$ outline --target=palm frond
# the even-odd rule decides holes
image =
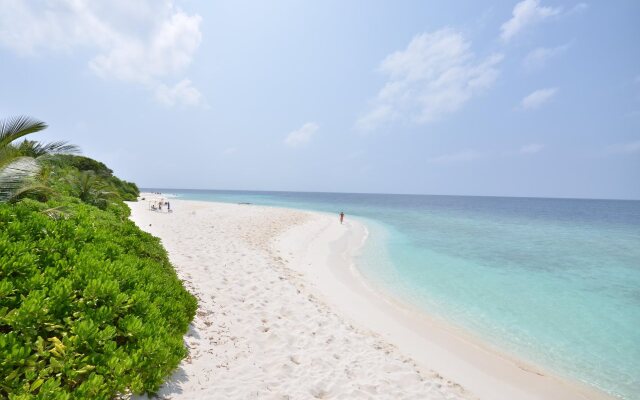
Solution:
[[[10,200],[15,192],[20,189],[28,178],[32,177],[38,173],[40,166],[36,160],[30,157],[18,157],[0,169],[0,202]]]
[[[54,192],[53,189],[40,183],[24,183],[14,191],[11,196],[8,200],[11,203],[16,202],[24,198],[30,198],[35,199],[39,201],[47,201],[51,196]]]
[[[32,133],[40,131],[48,127],[45,122],[26,116],[19,116],[15,117],[11,117],[4,120],[0,120],[0,148],[4,147],[19,138]]]
[[[67,206],[59,206],[57,207],[50,208],[40,211],[44,214],[54,219],[60,219],[69,217],[71,214]]]
[[[45,157],[60,154],[76,154],[80,152],[80,150],[78,146],[70,144],[65,141],[58,141],[46,143],[42,143],[25,139],[20,144],[16,146],[21,155],[37,158]]]
[[[118,193],[114,191],[102,190],[96,192],[96,196],[100,198],[109,199],[118,199],[119,197]]]
[[[57,141],[41,144],[40,152],[44,155],[45,154],[77,154],[81,152],[79,146],[72,144],[70,144],[66,141]]]

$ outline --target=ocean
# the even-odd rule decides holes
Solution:
[[[370,236],[357,263],[361,274],[383,290],[418,309],[470,332],[495,349],[539,366],[560,376],[580,381],[623,399],[640,399],[640,201],[451,196],[192,190],[146,189],[175,195],[182,199],[256,204],[322,211],[337,214],[343,210],[348,218],[359,218],[369,227]]]

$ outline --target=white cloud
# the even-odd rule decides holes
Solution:
[[[175,95],[167,95],[173,100],[165,101],[167,96],[161,94],[164,104],[176,104],[195,105],[196,92],[189,80],[177,77],[190,65],[201,40],[200,24],[202,19],[198,14],[190,15],[175,7],[171,0],[160,2],[151,0],[141,1],[116,0],[107,2],[98,2],[87,0],[66,0],[55,2],[32,3],[20,0],[3,0],[2,5],[3,10],[0,14],[0,45],[8,48],[21,55],[36,56],[53,52],[71,53],[75,49],[87,50],[92,57],[88,61],[89,69],[102,79],[111,79],[144,85],[156,94],[174,91]],[[170,89],[165,80],[176,80],[180,80]]]
[[[607,147],[606,152],[609,154],[633,154],[640,153],[640,140],[632,142],[617,144],[612,145]]]
[[[527,71],[531,71],[541,69],[546,66],[547,62],[554,57],[559,55],[566,51],[569,46],[570,45],[566,44],[561,46],[551,48],[539,47],[529,52],[526,56],[523,61],[523,66]]]
[[[525,145],[521,147],[519,152],[522,154],[533,154],[538,153],[543,150],[544,146],[545,145],[539,144],[534,144],[536,143],[532,144]]]
[[[313,122],[306,123],[300,128],[289,133],[285,139],[284,142],[287,146],[292,147],[296,147],[308,144],[311,139],[318,130],[319,126]]]
[[[538,108],[545,103],[555,96],[557,92],[557,88],[546,88],[544,89],[536,90],[522,99],[521,104],[522,109],[534,109]]]
[[[187,79],[183,79],[171,88],[163,84],[157,84],[155,88],[155,95],[157,100],[161,103],[168,106],[180,105],[189,106],[194,106],[199,105],[203,102],[201,93],[192,85],[191,81]]]
[[[542,21],[549,18],[560,14],[562,10],[561,8],[545,7],[541,6],[539,0],[524,0],[515,5],[513,11],[513,15],[511,19],[504,23],[501,27],[501,37],[503,41],[507,42],[525,29]]]
[[[378,104],[370,111],[359,118],[356,122],[356,127],[361,130],[366,131],[370,131],[375,129],[381,124],[385,122],[390,121],[396,118],[397,114],[390,105],[384,104]]]
[[[471,149],[467,149],[457,152],[453,153],[445,154],[429,159],[429,162],[439,164],[447,164],[465,162],[473,161],[483,157],[483,154],[475,150]]]
[[[373,130],[382,124],[397,120],[405,120],[420,124],[430,122],[456,111],[474,96],[491,86],[497,78],[499,72],[497,66],[502,59],[502,55],[497,54],[480,61],[476,60],[470,49],[471,45],[461,34],[450,29],[444,29],[431,33],[425,33],[415,36],[405,49],[388,55],[380,64],[380,71],[388,75],[388,81],[371,102],[370,109],[356,121],[356,128],[363,130]]]
[[[154,78],[173,74],[182,70],[190,64],[193,56],[201,41],[201,35],[199,28],[201,19],[198,15],[190,16],[182,12],[178,11],[158,23],[149,37],[142,40],[136,37],[133,41],[128,37],[121,41],[117,41],[103,52],[90,61],[90,67],[99,77],[114,78],[125,81],[144,82]]]

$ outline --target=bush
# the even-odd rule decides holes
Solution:
[[[49,185],[57,192],[64,195],[77,196],[72,186],[69,182],[70,177],[81,175],[89,172],[93,174],[101,188],[116,195],[118,199],[128,201],[136,201],[139,194],[139,189],[135,183],[125,181],[120,179],[114,175],[112,170],[103,163],[90,158],[76,155],[61,154],[54,157],[46,162],[46,166],[50,171],[46,180],[47,185]]]
[[[121,199],[127,201],[136,201],[139,194],[139,189],[135,183],[125,181],[113,176],[111,179],[111,184],[115,189]]]
[[[159,240],[137,228],[127,217],[126,206],[120,202],[108,207],[106,211],[82,203],[75,199],[66,198],[44,204],[31,200],[24,200],[14,205],[0,204],[0,377],[0,398],[19,399],[36,398],[85,399],[109,399],[128,390],[137,393],[154,393],[186,354],[182,339],[196,310],[196,300],[184,288],[175,273]],[[63,206],[67,216],[54,218],[45,210]]]
[[[93,171],[97,174],[108,176],[112,176],[113,171],[107,167],[104,163],[98,161],[87,157],[76,155],[65,154],[61,154],[56,156],[61,163],[75,168],[81,171]]]

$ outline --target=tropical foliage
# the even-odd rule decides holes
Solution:
[[[22,155],[19,151],[12,143],[18,139],[29,134],[45,129],[47,125],[42,122],[28,117],[16,117],[4,120],[0,120],[0,201],[5,201],[11,198],[15,191],[17,190],[24,184],[25,180],[35,175],[38,171],[39,167],[37,161],[32,157]]]
[[[11,165],[22,156],[38,162],[36,173],[28,177],[50,191],[43,203],[30,198],[0,204],[0,399],[110,399],[125,393],[154,393],[186,354],[182,338],[195,312],[197,300],[183,288],[158,239],[142,231],[128,219],[129,209],[120,199],[138,196],[138,188],[133,184],[120,180],[103,164],[85,157],[56,155],[40,160],[42,145],[32,143],[20,145],[33,151],[30,155],[17,155],[3,166]],[[11,152],[21,146],[11,146]]]
[[[39,173],[42,161],[51,159],[53,155],[78,153],[78,147],[62,141],[43,144],[35,141],[25,140],[18,144],[14,143],[19,139],[25,136],[45,129],[47,125],[43,122],[26,116],[20,116],[0,121],[0,201],[16,200],[23,195],[36,193],[40,198],[48,192],[43,185],[31,181]]]
[[[80,150],[76,146],[63,141],[58,141],[44,144],[39,142],[29,140],[25,140],[16,146],[17,150],[21,155],[40,159],[44,157],[49,157],[60,154],[70,154],[78,152]]]
[[[87,203],[96,205],[104,203],[96,199],[135,201],[139,194],[139,188],[133,183],[119,179],[105,164],[83,156],[65,154],[56,156],[43,162],[43,169],[47,171],[47,175],[42,177],[42,181],[56,190],[57,192],[76,197]]]

